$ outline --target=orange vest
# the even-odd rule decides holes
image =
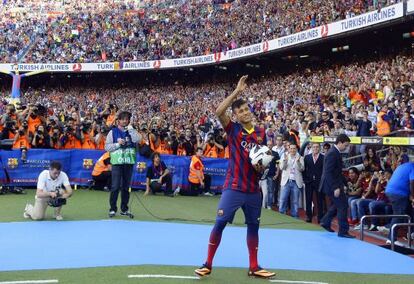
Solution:
[[[161,141],[158,148],[159,150],[158,152],[161,154],[170,154],[172,153],[170,149],[168,148],[167,147],[167,143],[166,143],[163,141]]]
[[[73,136],[69,136],[68,139],[65,144],[63,148],[66,149],[81,149],[82,147],[81,142]]]
[[[98,176],[105,172],[109,171],[109,165],[105,165],[104,162],[106,159],[110,158],[110,156],[109,152],[105,152],[99,159],[96,163],[93,169],[92,176]]]
[[[29,116],[28,121],[28,128],[29,132],[35,133],[36,127],[42,124],[42,122],[40,118],[39,117],[38,115],[34,120],[31,116]]]
[[[29,149],[31,148],[30,142],[28,140],[25,135],[21,136],[13,143],[12,149],[20,149],[24,148]]]
[[[105,148],[105,144],[106,140],[104,136],[102,135],[101,134],[100,139],[97,145],[96,144],[96,149],[100,150],[104,150]]]
[[[107,126],[109,126],[113,125],[115,120],[115,115],[113,114],[109,114],[111,115],[108,115],[106,123]]]
[[[177,149],[177,156],[186,156],[186,151],[184,147],[180,147],[180,145]]]
[[[192,183],[196,184],[200,184],[201,182],[198,177],[196,173],[199,172],[201,173],[202,180],[204,180],[204,176],[203,169],[204,171],[204,166],[201,160],[195,155],[193,155],[191,160],[188,180]],[[195,167],[196,162],[201,164],[201,168],[197,170]]]
[[[225,150],[224,151],[224,157],[225,159],[229,159],[229,146],[226,146]]]
[[[157,148],[155,145],[155,142],[154,144],[150,138],[150,147],[153,152],[156,152],[160,154],[170,154],[172,153],[171,150],[166,147],[167,146],[165,142],[161,140]]]
[[[206,148],[203,155],[206,157],[213,158],[218,158],[218,147],[217,149],[216,145],[210,146],[210,144],[208,144],[207,143]]]
[[[89,134],[85,133],[84,134],[84,141],[81,146],[83,150],[84,149],[96,149],[96,147],[92,140],[91,139]]]
[[[382,111],[380,111],[377,116],[377,135],[381,136],[385,136],[389,134],[391,132],[391,128],[388,122],[382,119],[382,116],[386,114]]]

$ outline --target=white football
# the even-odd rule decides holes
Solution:
[[[249,156],[251,163],[253,166],[260,165],[264,166],[266,168],[268,167],[273,158],[271,151],[267,146],[263,146],[257,145],[251,149],[249,153]]]

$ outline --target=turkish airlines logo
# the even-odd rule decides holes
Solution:
[[[265,41],[263,44],[263,52],[267,52],[269,49],[269,45],[268,41]]]
[[[161,66],[161,60],[156,60],[153,64],[153,68],[155,69],[159,69]]]
[[[322,26],[321,29],[321,34],[322,38],[327,37],[329,32],[328,28],[328,24],[326,24]]]
[[[82,69],[82,65],[80,63],[77,63],[73,64],[72,68],[74,72],[80,72]]]

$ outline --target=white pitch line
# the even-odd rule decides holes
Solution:
[[[303,284],[328,284],[330,283],[320,282],[303,281],[284,280],[269,280],[270,282],[277,283],[286,283]]]
[[[6,281],[0,282],[0,284],[35,284],[58,283],[59,281],[55,279],[51,279],[53,280],[32,280],[14,281]]]
[[[201,278],[194,276],[189,276],[171,275],[167,275],[149,274],[141,274],[139,275],[128,275],[128,278],[162,278],[179,279],[193,279],[198,280]]]

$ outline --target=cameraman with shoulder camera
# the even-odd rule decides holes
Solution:
[[[62,167],[61,163],[57,161],[51,161],[49,170],[42,171],[38,179],[37,188],[34,206],[28,203],[26,206],[23,214],[24,218],[30,218],[33,220],[42,220],[45,216],[46,210],[48,206],[55,207],[55,217],[57,221],[63,220],[61,213],[61,207],[66,204],[66,199],[72,196],[72,189],[69,182],[68,176],[62,170],[61,172]]]
[[[141,136],[133,127],[129,127],[132,114],[126,111],[119,112],[117,119],[117,127],[113,127],[111,131],[108,133],[105,145],[105,150],[110,153],[110,162],[112,166],[112,185],[110,197],[110,204],[109,217],[111,218],[115,216],[117,209],[117,202],[119,191],[121,191],[121,215],[133,218],[133,216],[128,209],[129,195],[129,190],[134,166],[136,162],[136,149],[141,140]]]

